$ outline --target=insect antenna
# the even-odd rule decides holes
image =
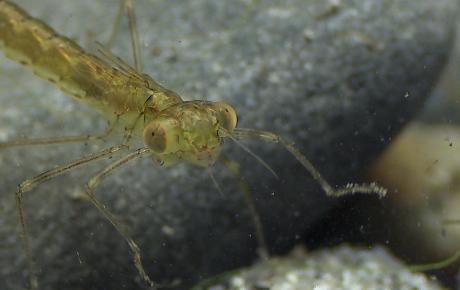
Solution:
[[[263,166],[268,170],[269,170],[272,175],[277,179],[279,179],[279,177],[276,172],[272,169],[268,163],[267,163],[259,156],[251,150],[245,145],[238,141],[239,140],[232,135],[233,134],[228,133],[228,131],[223,128],[220,128],[226,132],[225,138],[226,137],[227,137],[231,139],[234,142],[241,148],[254,158]]]
[[[294,146],[278,135],[271,132],[253,129],[235,128],[232,133],[227,135],[233,140],[237,139],[241,140],[246,139],[256,139],[271,143],[280,144],[295,157],[320,185],[327,195],[336,197],[348,194],[361,193],[376,193],[381,197],[385,196],[388,190],[374,183],[364,184],[359,184],[349,183],[344,186],[335,188],[328,183],[310,161],[297,149]]]

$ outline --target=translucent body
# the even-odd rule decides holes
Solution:
[[[176,93],[163,87],[148,76],[140,74],[118,59],[109,59],[105,61],[98,57],[87,53],[73,41],[59,35],[43,22],[30,16],[16,5],[4,0],[0,0],[0,44],[8,57],[30,68],[36,75],[49,81],[79,101],[92,107],[102,113],[109,121],[116,122],[118,127],[128,128],[130,136],[139,137],[144,136],[145,144],[152,149],[157,161],[163,164],[170,165],[182,160],[198,165],[207,166],[215,162],[220,148],[221,140],[225,133],[219,131],[220,127],[230,131],[236,126],[236,115],[233,109],[225,104],[202,101],[184,102]],[[158,131],[156,136],[151,136],[154,128]],[[144,127],[149,129],[148,135],[144,131]],[[139,122],[141,115],[145,122]]]
[[[238,141],[238,139],[256,139],[267,142],[280,144],[293,155],[322,187],[328,196],[339,196],[358,192],[384,195],[386,190],[376,185],[348,184],[344,187],[337,187],[329,184],[314,167],[305,156],[280,136],[271,132],[252,129],[236,128],[237,118],[234,109],[227,104],[219,102],[195,101],[185,102],[175,93],[163,87],[146,75],[140,74],[140,62],[136,52],[139,48],[135,30],[134,13],[131,0],[122,0],[121,11],[126,10],[130,21],[136,68],[132,68],[100,46],[101,58],[87,53],[70,39],[61,36],[38,19],[33,18],[20,8],[6,0],[0,0],[0,47],[8,57],[31,69],[36,75],[49,81],[79,101],[97,110],[105,116],[112,124],[107,132],[98,136],[73,136],[53,138],[16,140],[0,143],[0,149],[6,147],[77,142],[100,139],[113,132],[112,127],[120,127],[124,133],[124,138],[119,144],[82,157],[37,175],[20,183],[15,194],[20,223],[23,246],[29,265],[30,286],[34,289],[38,288],[32,252],[30,247],[23,201],[25,194],[48,180],[103,159],[110,159],[124,152],[123,156],[113,162],[96,174],[86,183],[85,194],[94,207],[112,224],[127,243],[131,250],[134,264],[140,276],[148,286],[153,288],[158,285],[152,281],[142,266],[140,249],[122,224],[115,217],[106,206],[97,199],[94,192],[98,185],[128,163],[150,155],[161,164],[171,165],[183,161],[206,167],[211,165],[217,160],[223,140],[227,138],[235,142],[259,161],[263,166],[269,167],[263,160]],[[261,247],[267,252],[261,224],[248,190],[243,189]],[[132,137],[142,139],[146,147],[132,151],[130,145]]]
[[[132,111],[141,111],[147,98],[156,93],[156,105],[151,109],[158,110],[166,103],[180,99],[177,95],[172,94],[158,86],[149,88],[141,76],[127,73],[114,68],[110,66],[97,57],[83,51],[75,42],[59,35],[44,23],[27,15],[22,9],[7,1],[0,1],[0,41],[6,56],[28,67],[37,75],[51,82],[76,99],[92,106],[105,114],[111,114],[115,112]]]

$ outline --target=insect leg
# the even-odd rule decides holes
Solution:
[[[119,10],[118,10],[112,29],[109,39],[106,43],[105,45],[107,48],[111,48],[113,45],[116,37],[119,31],[121,20],[123,16],[125,9],[126,5],[126,1],[124,0],[120,0]]]
[[[109,158],[119,151],[125,148],[125,146],[121,145],[114,147],[108,148],[96,153],[90,154],[67,164],[44,172],[30,179],[26,180],[19,185],[15,195],[16,201],[16,205],[18,212],[21,229],[21,235],[22,245],[28,262],[30,274],[29,272],[30,285],[32,289],[38,289],[38,282],[34,271],[35,267],[30,246],[28,231],[23,204],[23,194],[30,191],[39,185],[51,179],[66,173],[72,170],[92,162],[105,158]]]
[[[4,142],[0,142],[0,149],[12,147],[28,146],[37,145],[46,145],[67,143],[86,142],[90,141],[103,139],[107,137],[112,133],[115,126],[116,122],[115,120],[107,129],[104,133],[97,135],[82,135],[61,137],[49,138],[24,139],[20,139]]]
[[[140,114],[139,114],[133,122],[131,126],[126,128],[124,136],[123,144],[127,145],[128,146],[130,145],[132,137],[133,137],[133,132],[138,123],[142,118],[145,115],[142,113]]]
[[[207,168],[208,174],[211,180],[221,196],[224,196],[223,190],[222,189],[217,181],[217,180],[214,175],[212,169],[212,167],[209,167]]]
[[[122,17],[125,12],[126,12],[129,24],[131,41],[133,53],[133,57],[135,70],[139,73],[143,70],[142,69],[139,35],[137,29],[136,19],[133,4],[133,0],[120,0],[120,4],[119,8],[113,27],[110,37],[108,41],[105,46],[109,48],[112,46],[119,31],[120,26]]]
[[[151,151],[147,148],[141,148],[132,153],[131,153],[111,164],[89,180],[86,186],[85,191],[91,202],[112,225],[125,240],[132,251],[134,264],[140,276],[149,287],[156,288],[156,284],[152,281],[144,269],[141,260],[141,250],[125,228],[116,218],[94,195],[94,191],[103,179],[111,175],[117,169],[121,168],[129,162],[143,157]]]
[[[132,44],[134,62],[136,71],[139,73],[143,72],[142,71],[142,66],[140,48],[140,43],[139,36],[137,28],[136,18],[133,5],[133,0],[124,0],[126,7],[129,23],[131,40]]]
[[[328,183],[310,161],[298,150],[291,144],[278,135],[271,132],[259,130],[238,128],[233,131],[233,136],[238,139],[256,139],[272,143],[280,144],[296,158],[319,184],[328,196],[340,197],[347,194],[362,193],[377,193],[380,197],[384,196],[388,191],[384,188],[379,186],[375,183],[365,184],[354,184],[350,183],[345,186],[335,188]]]
[[[233,174],[236,179],[238,183],[239,188],[243,191],[246,205],[249,210],[253,223],[255,230],[256,237],[259,244],[258,254],[262,260],[269,260],[269,252],[267,243],[264,235],[264,231],[260,216],[256,208],[251,191],[248,184],[243,178],[239,169],[239,164],[235,161],[230,160],[221,154],[219,161]]]

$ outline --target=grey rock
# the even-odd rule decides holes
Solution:
[[[460,117],[458,113],[458,107],[457,103],[460,96],[460,29],[459,31],[460,23],[458,21],[457,26],[455,41],[448,65],[444,71],[438,85],[432,95],[426,103],[421,113],[417,115],[417,120],[427,123],[439,123],[460,124]]]
[[[420,289],[427,290],[446,289],[421,273],[414,273],[405,265],[394,257],[385,249],[381,247],[376,247],[370,250],[366,250],[347,246],[340,246],[335,248],[308,253],[299,248],[286,257],[280,258],[274,258],[265,262],[260,262],[250,267],[229,273],[225,273],[220,276],[204,282],[197,286],[192,290],[241,290],[246,289],[299,290],[308,289],[341,290],[358,289],[375,290],[396,289],[403,290]]]
[[[343,1],[214,1],[210,0],[168,1],[138,0],[136,6],[142,42],[144,71],[186,99],[224,100],[237,108],[240,126],[274,131],[295,142],[331,182],[338,185],[357,180],[359,173],[421,105],[436,80],[449,52],[457,9],[456,0],[402,1],[347,0]],[[224,192],[221,196],[204,170],[187,165],[164,169],[146,159],[114,175],[99,188],[98,196],[128,227],[143,251],[145,267],[155,280],[164,282],[180,277],[182,289],[201,279],[248,263],[256,256],[254,230],[240,190],[231,174],[222,165],[215,165],[214,172]],[[104,165],[95,164],[45,184],[25,196],[31,239],[43,289],[134,289],[143,287],[132,264],[128,247],[115,231],[81,195],[86,180]],[[266,170],[232,143],[225,145],[226,154],[241,163],[241,171],[251,186],[272,250],[283,251],[292,246],[310,224],[322,217],[336,200],[328,198],[294,159],[280,147],[251,141],[248,145],[276,170],[281,179],[276,181]],[[0,140],[8,140],[20,136],[59,136],[103,131],[105,124],[91,109],[80,106],[22,68],[1,57],[0,94]],[[0,283],[3,289],[21,289],[26,283],[26,267],[20,245],[13,193],[21,181],[64,162],[100,149],[108,144],[95,142],[91,144],[12,149],[0,152],[1,189],[0,194]],[[22,0],[17,2],[33,15],[44,20],[61,33],[84,44],[87,31],[92,31],[98,41],[107,39],[119,1],[92,1]],[[113,50],[124,59],[130,59],[129,44],[125,26]]]

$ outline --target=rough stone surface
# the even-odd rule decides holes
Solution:
[[[202,285],[197,286],[192,290],[242,290],[246,289],[299,290],[309,289],[320,290],[378,290],[389,289],[410,290],[414,289],[423,290],[438,290],[445,289],[434,281],[419,273],[413,273],[402,263],[391,255],[383,248],[379,247],[369,250],[341,246],[337,248],[308,253],[299,248],[288,256],[283,258],[275,258],[263,263],[258,263],[248,268],[203,282]]]
[[[355,181],[360,171],[412,115],[429,93],[449,52],[457,6],[456,0],[404,1],[345,0],[341,1],[224,1],[202,0],[179,1],[139,0],[136,4],[139,28],[142,38],[144,71],[188,99],[224,100],[234,106],[239,114],[240,126],[272,130],[293,141],[335,185]],[[255,256],[254,230],[240,190],[229,172],[217,164],[213,170],[225,194],[220,196],[204,169],[183,165],[162,169],[148,160],[143,160],[117,173],[100,187],[97,195],[130,229],[133,236],[143,250],[146,269],[158,281],[168,281],[179,276],[182,289],[202,278],[249,263]],[[31,238],[43,289],[142,289],[126,244],[93,207],[81,197],[83,183],[103,165],[96,164],[49,182],[25,196]],[[281,178],[278,182],[266,170],[233,144],[227,144],[225,150],[230,157],[241,162],[242,173],[252,187],[271,248],[281,252],[291,246],[311,223],[321,217],[334,201],[325,197],[318,186],[287,152],[276,146],[255,142],[248,144],[273,167]],[[82,107],[24,69],[1,57],[0,62],[0,141],[22,136],[59,136],[103,131],[105,123],[88,108]],[[2,289],[21,289],[26,283],[26,268],[18,237],[17,217],[13,195],[16,185],[25,179],[85,153],[96,151],[107,143],[12,149],[0,151],[1,188],[0,193],[0,285]],[[84,44],[86,33],[90,30],[98,40],[107,39],[118,5],[117,1],[92,1],[22,0],[17,2],[32,14],[44,20],[61,33]],[[125,24],[113,51],[125,59],[130,57]]]

